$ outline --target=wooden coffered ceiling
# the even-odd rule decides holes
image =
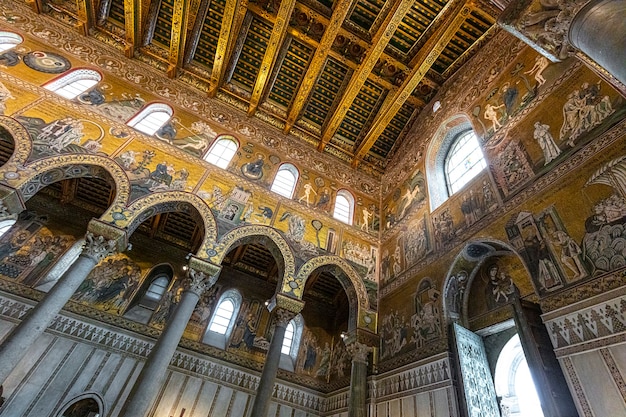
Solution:
[[[157,60],[170,77],[179,77],[205,91],[207,95],[230,103],[288,133],[316,144],[319,152],[327,152],[353,164],[381,173],[419,112],[423,111],[443,82],[449,78],[481,47],[493,28],[503,2],[491,0],[224,0],[38,0],[40,10],[46,10],[46,3],[57,11],[73,15],[84,34],[103,33],[113,38],[129,57]]]

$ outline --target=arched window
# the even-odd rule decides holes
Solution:
[[[338,220],[351,225],[353,217],[354,211],[354,198],[351,193],[346,190],[339,190],[336,197],[335,202],[333,213],[333,217]]]
[[[292,198],[299,175],[297,168],[294,165],[287,163],[281,165],[275,177],[270,190],[278,194],[288,198]]]
[[[228,138],[218,138],[213,144],[204,158],[208,162],[221,168],[226,169],[238,149],[238,145],[235,140]]]
[[[279,364],[280,368],[290,371],[294,371],[304,327],[304,322],[302,316],[299,314],[289,322],[286,328],[281,349],[281,356]]]
[[[70,71],[58,78],[44,85],[44,88],[70,100],[85,92],[102,80],[101,74],[97,71],[91,69],[79,68]]]
[[[8,219],[0,221],[0,237],[7,233],[16,222],[16,220],[14,219]]]
[[[82,251],[85,242],[84,239],[79,239],[61,256],[50,270],[43,278],[41,282],[37,283],[36,289],[47,293],[76,260]]]
[[[11,32],[4,31],[0,31],[0,52],[8,51],[23,42],[23,38],[19,35],[15,33]]]
[[[282,354],[287,354],[287,355],[291,352],[291,348],[293,343],[294,333],[294,326],[292,320],[290,323],[289,321],[287,328],[286,328],[282,346],[281,351]]]
[[[433,212],[452,195],[460,190],[469,182],[482,172],[487,164],[484,158],[478,137],[476,135],[468,118],[462,114],[445,120],[431,141],[427,151],[426,160],[426,171],[430,208]]]
[[[222,335],[226,334],[230,323],[234,313],[235,307],[231,299],[226,299],[219,305],[209,326],[209,331],[211,331]]]
[[[173,110],[169,105],[162,103],[151,103],[142,110],[127,122],[127,125],[148,135],[153,135],[164,125],[169,121],[173,114]]]
[[[127,318],[142,323],[147,324],[160,303],[167,290],[174,275],[172,267],[166,263],[155,267],[151,270],[131,304],[129,308],[123,316]]]
[[[473,130],[468,130],[458,135],[455,139],[447,153],[445,160],[445,170],[446,182],[449,195],[456,193],[466,184],[480,173],[486,166],[482,151],[478,139]]]
[[[204,343],[223,349],[225,349],[235,324],[236,319],[242,302],[241,294],[236,289],[231,289],[226,291],[222,294],[210,320],[205,334],[203,340]]]

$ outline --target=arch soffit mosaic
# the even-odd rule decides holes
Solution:
[[[516,257],[524,266],[526,272],[530,275],[528,268],[522,257],[509,245],[501,241],[493,239],[482,239],[480,240],[468,241],[465,246],[454,259],[447,273],[442,287],[444,296],[442,305],[444,322],[447,323],[457,322],[462,325],[466,325],[469,291],[464,291],[463,296],[461,300],[460,311],[455,311],[454,301],[456,296],[455,291],[459,291],[459,286],[458,279],[459,275],[463,275],[465,281],[462,288],[470,289],[476,275],[481,266],[490,258],[508,256]]]
[[[347,261],[342,258],[335,256],[320,256],[309,260],[300,268],[293,282],[285,282],[282,289],[283,293],[290,295],[295,295],[301,298],[307,280],[314,271],[327,268],[333,270],[339,269],[342,273],[335,275],[346,292],[350,305],[350,330],[358,327],[366,329],[370,331],[375,331],[377,315],[370,308],[367,291],[360,277]],[[299,288],[299,295],[295,290]]]
[[[153,193],[136,200],[127,207],[120,205],[112,205],[102,217],[103,221],[107,221],[118,227],[126,228],[129,235],[133,233],[142,222],[159,213],[172,212],[184,212],[189,213],[198,220],[202,221],[204,229],[204,239],[197,253],[201,257],[212,247],[217,239],[217,228],[215,219],[211,210],[204,200],[196,194],[182,191],[166,191]]]
[[[207,246],[206,250],[198,252],[200,256],[206,255],[211,262],[217,265],[220,265],[228,252],[236,246],[252,242],[257,242],[265,244],[275,258],[280,269],[282,267],[283,273],[282,277],[279,277],[278,288],[283,288],[287,282],[291,282],[295,280],[295,257],[290,247],[284,237],[275,229],[269,226],[257,225],[246,225],[234,229],[222,236],[216,244],[212,247]],[[301,299],[303,286],[302,288],[289,294],[291,296]]]
[[[13,138],[15,148],[13,153],[7,162],[6,166],[17,166],[25,164],[32,150],[32,143],[28,132],[21,124],[11,117],[5,116],[0,116],[0,127],[4,128]]]
[[[104,156],[88,154],[67,154],[65,155],[58,155],[37,160],[25,166],[12,170],[12,166],[6,165],[0,170],[0,174],[7,185],[20,190],[24,201],[28,200],[42,188],[55,182],[67,179],[85,177],[96,177],[108,180],[106,173],[110,174],[115,186],[115,198],[112,205],[125,205],[130,195],[130,182],[123,169],[109,158]]]

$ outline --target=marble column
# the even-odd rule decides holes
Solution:
[[[347,346],[348,353],[352,356],[352,365],[350,387],[349,405],[348,412],[348,417],[367,417],[367,408],[366,404],[367,394],[367,375],[368,355],[372,348],[362,343],[354,341]]]
[[[79,257],[39,303],[32,308],[6,338],[0,346],[0,383],[5,381],[10,374],[27,352],[29,348],[45,330],[96,265],[104,258],[116,252],[116,240],[108,240],[104,237],[88,231],[85,236],[85,244]]]
[[[276,296],[276,307],[272,310],[276,321],[274,331],[263,369],[250,417],[266,417],[268,412],[274,388],[275,381],[280,361],[282,346],[286,329],[289,323],[302,309],[304,305],[303,301],[292,299],[280,294]]]
[[[221,268],[195,258],[195,263],[202,262],[210,267],[203,270],[194,269],[191,260],[188,275],[181,298],[158,340],[152,349],[118,417],[145,417],[153,406],[159,391],[165,379],[168,367],[175,353],[190,318],[202,294],[214,285],[218,277]]]

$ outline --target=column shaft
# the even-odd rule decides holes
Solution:
[[[64,306],[98,262],[93,257],[81,254],[43,299],[26,314],[22,321],[7,337],[0,346],[0,383],[5,381],[10,374],[27,352],[29,348],[43,332]]]
[[[277,372],[280,360],[282,346],[286,329],[288,323],[283,323],[279,321],[276,325],[263,369],[252,410],[250,417],[266,417],[273,392]]]
[[[352,364],[349,405],[348,417],[367,417],[366,399],[367,395],[367,362],[358,361],[353,359]]]
[[[166,375],[167,369],[182,337],[186,327],[199,299],[199,295],[192,291],[188,290],[183,293],[174,313],[164,329],[160,337],[154,346],[118,417],[143,417],[147,415],[154,402]]]

